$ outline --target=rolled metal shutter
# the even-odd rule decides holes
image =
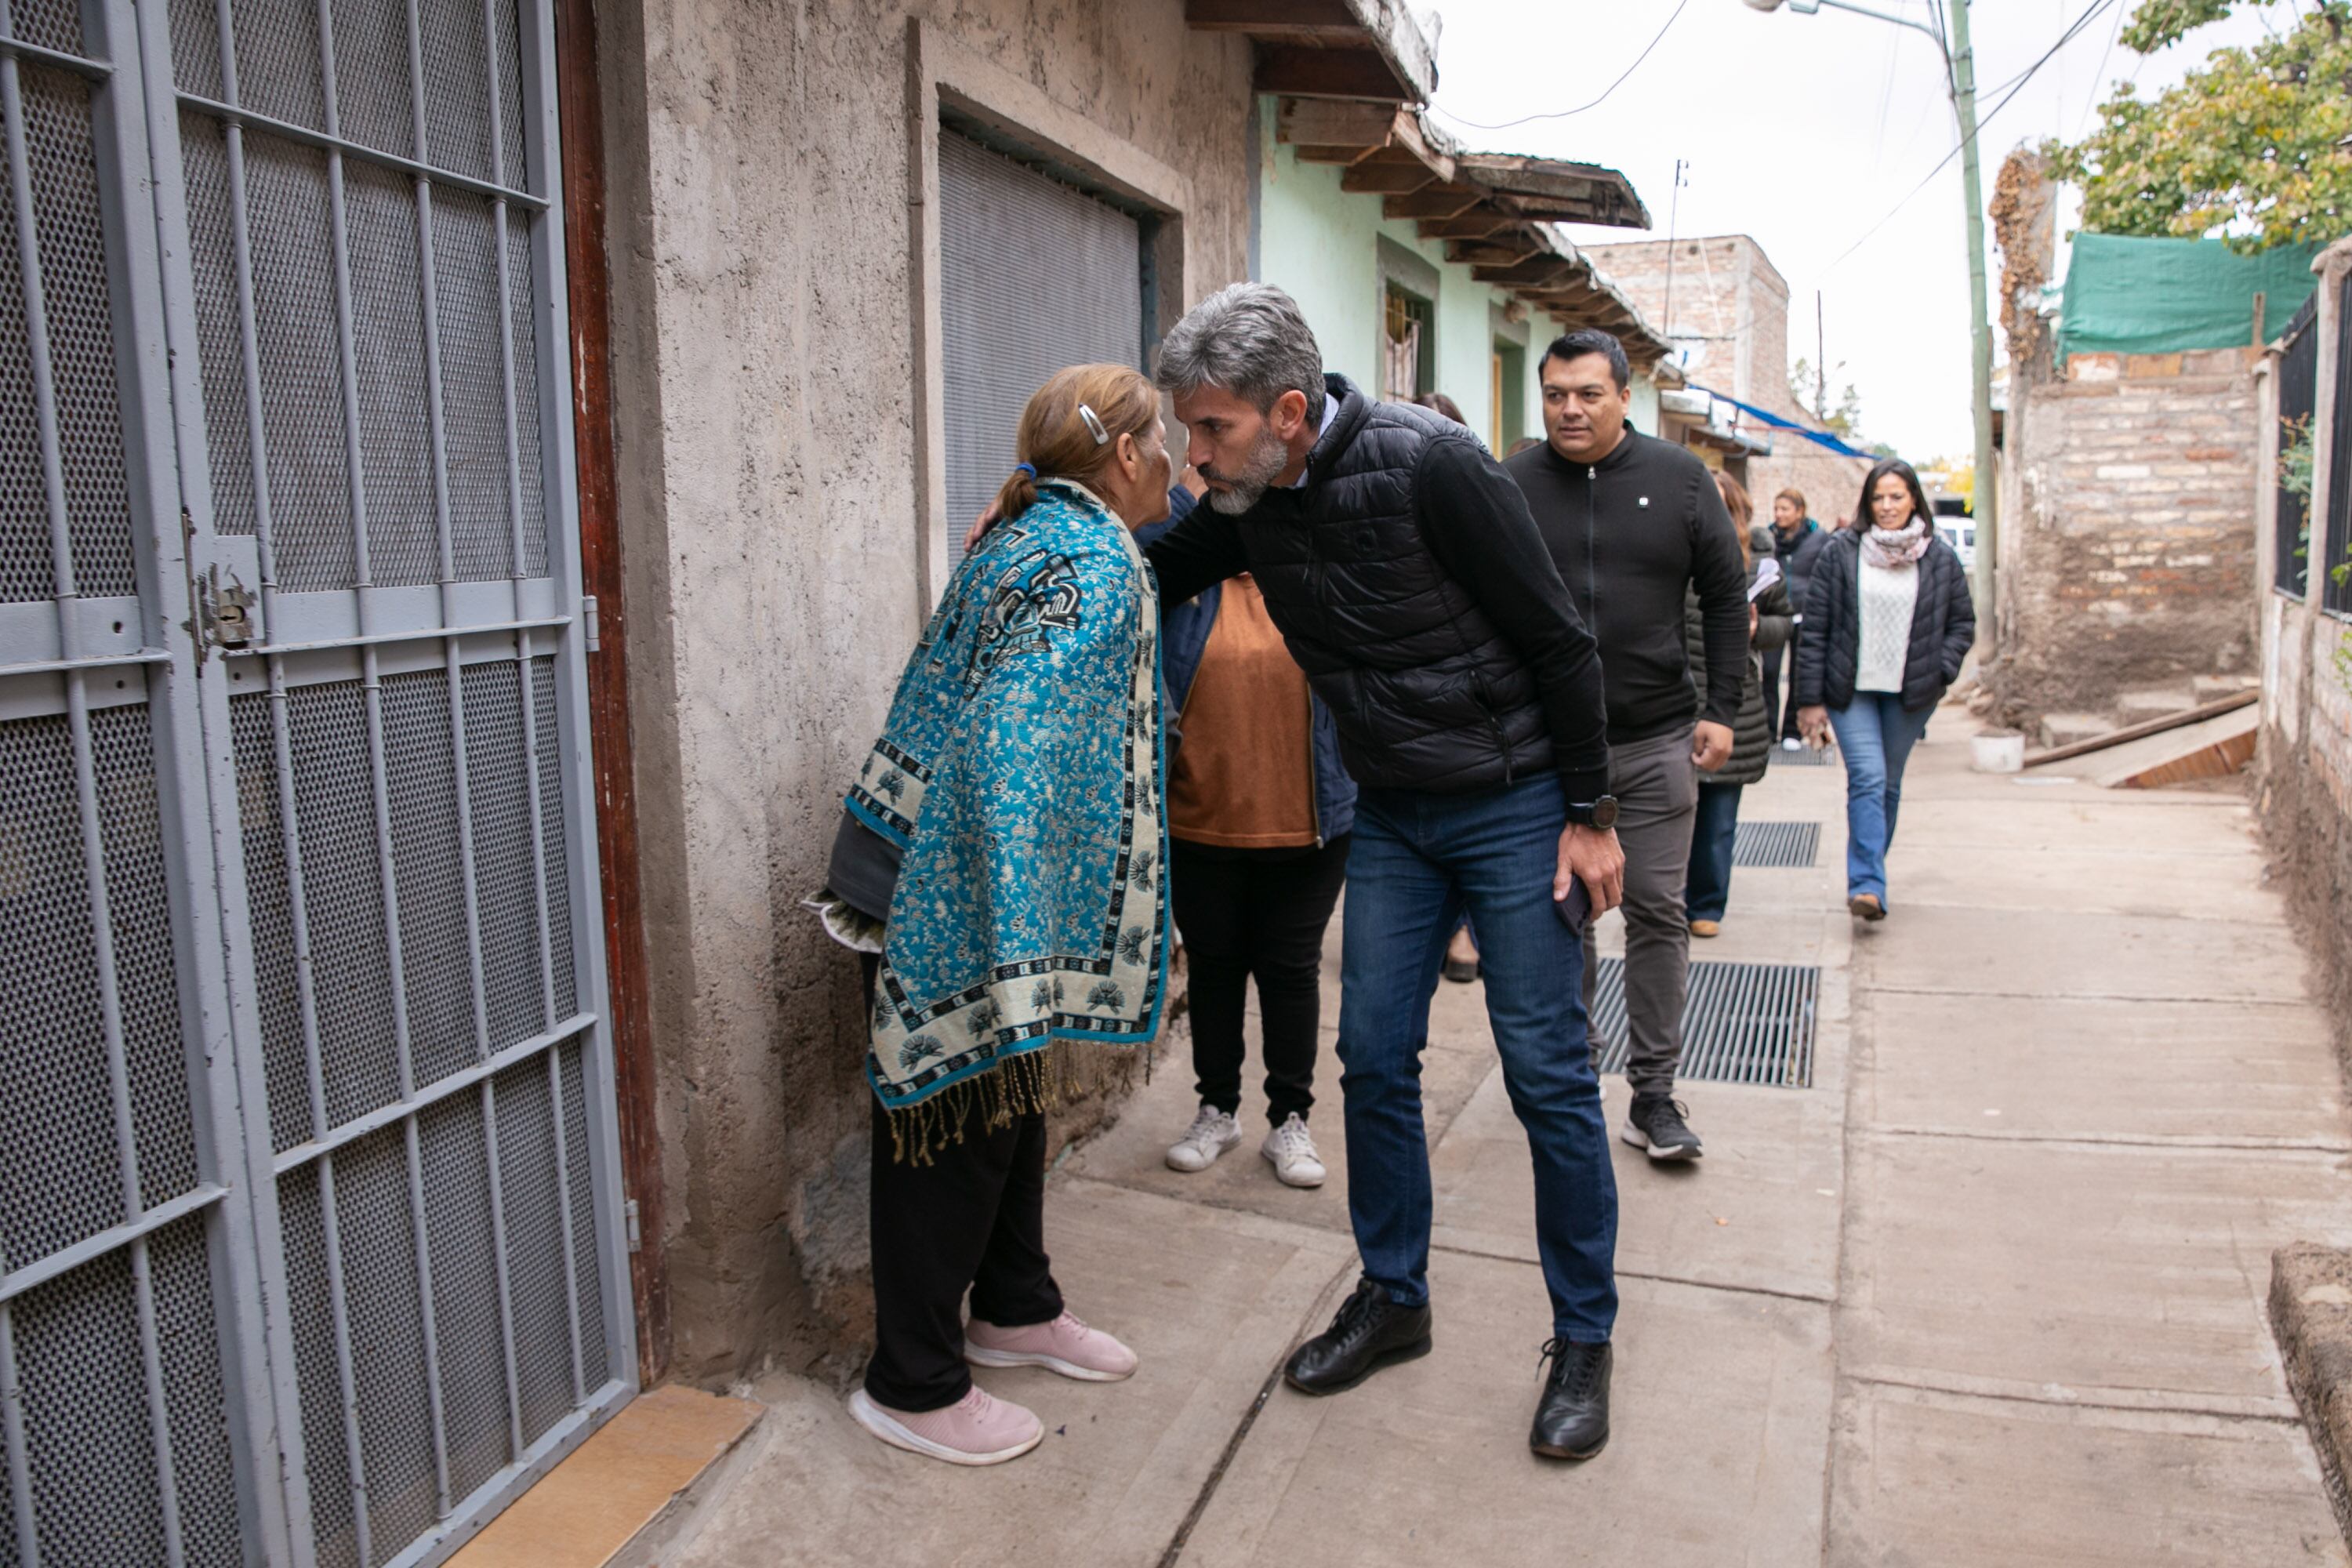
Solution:
[[[1030,396],[1055,371],[1074,363],[1102,362],[1139,364],[1142,353],[1142,249],[1135,217],[952,132],[942,132],[940,153],[942,328],[950,571],[961,560],[964,528],[986,507],[1014,462],[1017,424]]]

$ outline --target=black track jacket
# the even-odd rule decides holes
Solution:
[[[1660,737],[1701,717],[1729,726],[1736,722],[1748,647],[1747,600],[1739,543],[1709,469],[1685,447],[1640,434],[1628,423],[1623,439],[1596,465],[1571,463],[1547,442],[1506,460],[1505,467],[1520,487],[1581,620],[1598,642],[1604,678],[1609,740],[1614,744]],[[1704,620],[1708,700],[1703,715],[1685,653],[1685,588],[1696,589]]]

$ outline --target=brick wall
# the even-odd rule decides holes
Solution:
[[[2125,689],[2188,685],[2196,675],[2251,672],[2256,660],[2254,516],[2258,425],[2252,351],[2215,350],[2179,355],[2075,355],[2067,378],[2029,383],[2011,417],[2008,454],[2017,502],[2002,526],[2001,571],[2009,640],[1997,679],[2004,700],[2028,714],[2058,710],[2105,711]]]
[[[1811,417],[1789,392],[1789,288],[1759,244],[1745,235],[1585,247],[1585,254],[1691,356],[1690,379],[1717,392],[1793,420]],[[1799,489],[1824,525],[1854,510],[1867,463],[1838,456],[1789,432],[1770,432],[1775,450],[1769,456],[1748,459],[1747,482],[1761,517],[1769,515],[1772,497],[1784,487]],[[1744,428],[1759,435],[1770,428],[1750,420]],[[1673,265],[1670,314],[1667,286],[1669,249]]]

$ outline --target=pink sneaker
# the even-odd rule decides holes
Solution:
[[[1027,1453],[1042,1440],[1043,1427],[1040,1419],[1025,1407],[994,1399],[975,1385],[955,1405],[927,1412],[907,1413],[881,1406],[861,1388],[852,1394],[847,1405],[854,1419],[887,1445],[958,1465],[976,1467],[1003,1463]]]
[[[1138,1363],[1135,1353],[1114,1337],[1091,1329],[1066,1310],[1050,1322],[1011,1328],[999,1327],[973,1318],[966,1324],[965,1360],[974,1364],[992,1367],[1042,1366],[1073,1379],[1103,1382],[1122,1380],[1132,1374]]]

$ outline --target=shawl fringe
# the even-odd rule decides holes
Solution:
[[[1137,1057],[1142,1056],[1148,1082],[1152,1047],[1066,1037],[1013,1058],[996,1068],[953,1085],[917,1103],[887,1110],[897,1163],[929,1165],[942,1149],[962,1142],[968,1126],[976,1119],[980,1131],[1010,1125],[1015,1116],[1051,1112],[1092,1096],[1132,1087]]]

